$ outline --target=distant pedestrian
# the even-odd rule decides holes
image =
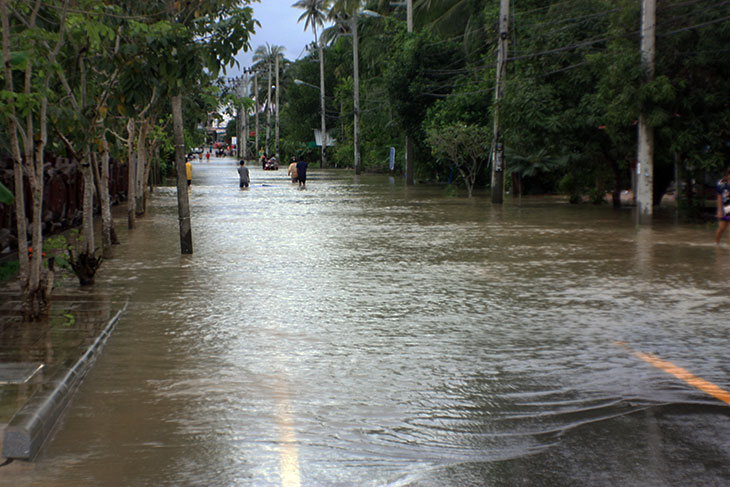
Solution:
[[[718,244],[730,221],[730,167],[728,167],[725,172],[724,176],[716,183],[717,201],[717,210],[718,228],[715,240]]]
[[[297,174],[298,179],[300,188],[305,189],[306,187],[307,171],[308,163],[303,160],[298,162],[297,162],[296,166]]]
[[[206,153],[206,162],[210,162],[210,151],[209,151],[207,152]]]
[[[192,180],[192,163],[188,160],[185,165],[186,167],[187,186],[191,186]]]
[[[265,169],[266,167],[267,157],[266,153],[262,153],[261,158],[262,169]]]
[[[240,160],[240,164],[238,168],[239,180],[239,188],[248,188],[250,182],[249,169],[245,165],[244,160]]]
[[[295,157],[292,157],[291,162],[288,168],[288,173],[291,177],[291,182],[293,183],[297,183],[298,181],[297,162]]]

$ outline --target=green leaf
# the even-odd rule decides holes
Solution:
[[[14,196],[12,192],[5,186],[1,183],[0,184],[0,202],[4,203],[5,204],[12,204],[14,201]]]

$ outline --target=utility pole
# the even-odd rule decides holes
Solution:
[[[242,142],[242,134],[244,129],[243,124],[243,105],[242,100],[237,109],[237,116],[236,135],[237,139],[236,148],[236,157],[240,159],[242,152],[241,148]],[[243,75],[236,79],[237,83],[236,90],[239,97],[243,97],[243,87],[244,79]]]
[[[353,54],[353,80],[354,114],[354,132],[353,136],[354,156],[354,166],[356,175],[361,173],[360,160],[360,118],[359,95],[359,56],[358,27],[358,13],[357,6],[352,15]]]
[[[321,37],[318,41],[315,32],[315,42],[317,45],[319,58],[320,78],[320,106],[321,114],[320,112],[321,120],[321,168],[327,167],[326,158],[326,148],[328,139],[326,129],[326,111],[325,88],[324,55]]]
[[[494,129],[492,133],[492,204],[501,205],[504,197],[504,144],[499,126],[499,105],[504,95],[504,89],[507,70],[507,48],[509,36],[509,0],[500,0],[499,5],[499,36],[497,48],[497,78],[494,89]]]
[[[249,115],[247,106],[244,106],[242,111],[243,117],[243,132],[239,144],[242,148],[241,158],[245,160],[248,158],[248,146],[249,126],[248,128],[249,120]],[[244,73],[243,83],[241,97],[248,97],[249,93],[249,69],[245,68]]]
[[[280,160],[279,153],[279,97],[280,93],[279,74],[279,62],[280,56],[277,52],[275,63],[276,74],[275,77],[275,155],[278,162]]]
[[[255,157],[258,157],[259,145],[259,102],[258,79],[258,70],[254,70],[254,84],[255,106],[255,147],[254,151]]]
[[[414,150],[412,141],[410,137],[406,135],[405,143],[406,167],[406,185],[411,186],[415,184],[414,179],[414,165],[413,154]],[[407,32],[412,33],[414,28],[413,21],[413,5],[412,0],[407,0]]]
[[[407,32],[413,32],[413,0],[407,0]]]
[[[500,0],[499,31],[496,73],[494,118],[492,148],[491,202],[494,204],[503,204],[504,178],[504,147],[501,135],[499,121],[499,106],[504,94],[506,75],[506,64],[508,45],[509,11],[509,0]]]
[[[651,223],[653,211],[653,168],[654,134],[653,127],[649,126],[646,113],[642,110],[639,116],[638,131],[637,166],[637,222],[642,225]],[[656,37],[655,33],[656,23],[656,0],[643,0],[642,5],[641,50],[641,62],[646,82],[650,82],[654,77],[655,51]]]

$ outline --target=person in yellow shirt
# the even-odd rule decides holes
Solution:
[[[186,163],[186,171],[187,181],[187,185],[190,186],[192,181],[192,163],[188,160]]]

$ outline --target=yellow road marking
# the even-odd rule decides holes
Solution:
[[[722,388],[691,373],[685,369],[676,365],[669,361],[663,360],[652,354],[635,351],[630,348],[623,342],[616,342],[618,345],[623,347],[637,357],[653,366],[666,372],[674,376],[688,384],[730,405],[730,393]]]

